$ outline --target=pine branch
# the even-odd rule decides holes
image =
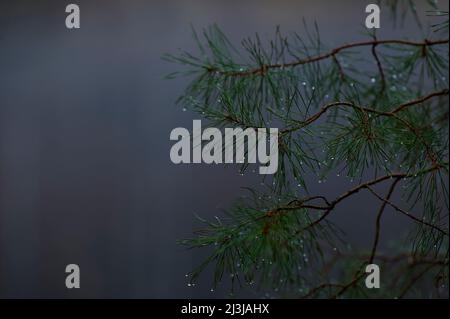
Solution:
[[[363,111],[368,113],[372,113],[381,116],[388,116],[394,117],[396,113],[397,113],[411,106],[420,104],[434,97],[440,96],[444,96],[449,94],[449,89],[445,89],[440,91],[431,93],[427,95],[407,102],[402,104],[395,108],[391,111],[381,111],[371,108],[365,107],[349,102],[336,102],[330,103],[321,108],[318,112],[308,118],[299,125],[291,128],[287,128],[280,131],[282,135],[296,131],[316,121],[330,109],[335,107],[344,106],[350,107],[354,109]]]
[[[394,179],[396,180],[408,178],[417,177],[417,175],[426,174],[442,168],[444,167],[438,165],[426,170],[414,174],[398,173],[389,174],[363,183],[359,185],[344,193],[329,203],[329,205],[325,207],[319,207],[320,210],[326,210],[320,217],[300,231],[304,231],[317,225],[330,215],[334,209],[336,205],[353,195],[364,189],[368,189],[372,186],[387,180]],[[300,200],[301,205],[294,207],[289,208],[294,209],[305,208],[303,204],[305,200]],[[309,197],[307,200],[305,201],[309,201]]]
[[[345,44],[326,51],[316,24],[312,33],[305,24],[305,37],[295,33],[288,39],[277,28],[274,39],[265,47],[258,36],[242,41],[247,57],[234,47],[216,25],[203,32],[204,43],[195,33],[200,55],[183,52],[177,56],[167,55],[166,59],[191,68],[183,74],[195,77],[178,101],[186,108],[191,108],[219,127],[229,126],[242,128],[279,127],[279,167],[268,190],[262,193],[251,189],[251,197],[237,202],[224,218],[210,222],[202,220],[207,226],[195,233],[196,237],[180,242],[190,248],[210,246],[213,252],[190,276],[193,283],[208,265],[214,264],[214,285],[230,273],[232,285],[258,282],[260,289],[272,289],[294,295],[306,292],[305,297],[339,297],[404,296],[425,277],[430,280],[438,266],[448,264],[448,87],[448,39],[425,39],[421,41],[398,39],[379,40],[374,34],[370,40]],[[362,190],[367,190],[381,204],[376,216],[374,239],[367,255],[352,250],[335,265],[345,273],[335,282],[321,282],[321,269],[328,271],[329,263],[322,268],[329,247],[336,247],[343,242],[342,233],[328,218],[342,202],[350,200]],[[408,247],[398,256],[382,256],[378,250],[383,215],[387,206],[413,221]],[[359,286],[364,275],[363,266],[374,261],[391,264],[404,262],[405,258],[414,262],[392,273],[392,287],[379,293],[368,292]],[[311,173],[321,182],[336,170],[338,177],[344,170],[349,179],[359,178],[359,184],[332,200],[323,194],[310,196],[306,182]],[[390,198],[400,182],[402,194],[409,208],[402,208]],[[393,181],[385,196],[380,195],[373,187]],[[418,275],[417,270],[429,261],[437,264]],[[388,0],[388,4],[395,13],[399,2]],[[448,283],[448,271],[440,270],[440,274]],[[250,165],[245,162],[240,170],[242,174]],[[295,186],[300,187],[305,196],[299,196]]]
[[[389,205],[397,211],[401,213],[407,217],[420,224],[426,225],[427,226],[436,230],[442,234],[448,237],[449,235],[446,231],[442,229],[437,226],[424,221],[414,216],[410,213],[400,208],[395,204],[388,200],[383,198],[375,192],[372,188],[368,186],[367,188],[375,197]]]
[[[421,42],[402,40],[391,39],[389,40],[376,40],[359,42],[343,45],[334,49],[327,53],[316,56],[287,63],[277,64],[264,64],[257,68],[246,71],[225,71],[212,67],[206,67],[208,72],[213,72],[232,77],[243,77],[257,75],[262,75],[266,74],[268,70],[275,69],[284,69],[317,62],[331,58],[335,59],[337,54],[348,49],[367,46],[373,46],[394,44],[417,47],[422,47],[422,48],[431,46],[447,44],[449,43],[449,39],[431,40],[426,39]]]

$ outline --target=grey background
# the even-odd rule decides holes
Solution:
[[[81,29],[70,31],[65,28],[65,7],[70,1],[10,1],[0,3],[0,297],[88,297],[160,298],[191,297],[222,297],[226,289],[210,293],[210,278],[206,275],[195,288],[188,288],[184,274],[200,261],[205,252],[188,251],[176,245],[176,240],[189,236],[198,225],[194,221],[194,212],[206,217],[217,215],[242,193],[241,186],[259,185],[258,175],[239,176],[236,167],[197,165],[175,166],[169,160],[169,133],[176,126],[190,127],[196,115],[176,107],[174,102],[187,83],[187,79],[163,80],[164,75],[178,68],[159,59],[163,53],[174,52],[179,48],[194,50],[189,24],[200,28],[217,22],[235,43],[256,31],[269,38],[279,23],[285,31],[301,31],[301,18],[319,22],[323,40],[331,46],[362,39],[361,26],[365,18],[364,7],[370,1],[210,1],[145,1],[139,0],[75,1],[81,8]],[[339,207],[334,219],[348,232],[348,239],[358,247],[364,247],[372,239],[375,202],[365,193]],[[382,235],[383,245],[405,230],[405,220],[386,213]],[[81,289],[68,291],[64,284],[64,267],[71,262],[81,266]],[[338,194],[351,184],[343,178],[335,178],[320,186],[311,178],[313,193]],[[379,36],[418,35],[415,23],[408,20],[404,29],[393,30],[390,23],[384,22]],[[257,296],[250,291],[244,296]]]

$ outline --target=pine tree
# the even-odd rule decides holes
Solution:
[[[248,189],[248,196],[238,200],[226,216],[211,221],[203,220],[205,227],[192,238],[180,242],[190,248],[211,247],[210,256],[189,274],[192,284],[207,266],[214,267],[214,285],[226,278],[231,278],[232,286],[254,285],[258,289],[286,297],[324,298],[384,297],[391,298],[414,297],[438,297],[448,294],[448,211],[448,13],[440,10],[430,1],[431,8],[428,14],[433,16],[437,23],[423,27],[431,29],[428,38],[381,39],[375,32],[368,33],[365,41],[330,47],[321,41],[318,24],[303,24],[303,32],[284,35],[278,27],[273,39],[265,45],[259,36],[244,39],[240,48],[235,48],[215,24],[199,34],[193,31],[199,54],[184,52],[164,57],[183,66],[183,70],[168,77],[187,75],[193,78],[178,102],[183,107],[197,112],[214,127],[279,127],[279,168],[272,180],[264,179],[265,190]],[[341,230],[328,219],[343,202],[350,202],[360,192],[366,192],[379,201],[378,207],[373,208],[376,219],[372,245],[360,252],[347,244]],[[412,230],[407,238],[398,237],[399,245],[387,252],[379,252],[380,232],[383,226],[382,218],[389,208],[389,213],[402,215]],[[310,194],[305,176],[313,174],[321,184],[331,175],[346,176],[354,186],[333,199],[324,194]],[[411,13],[420,21],[411,1],[389,0],[380,4],[391,9],[393,19],[397,22],[396,16]],[[366,277],[365,266],[373,263],[380,265],[383,281],[380,289],[366,289],[364,282]],[[397,203],[391,200],[395,192],[402,193],[403,202]],[[242,173],[251,168],[245,162],[241,167]]]

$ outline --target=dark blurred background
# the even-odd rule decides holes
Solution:
[[[197,114],[182,111],[174,102],[188,83],[188,79],[164,80],[163,76],[179,68],[161,60],[162,53],[173,53],[179,48],[195,51],[189,24],[201,28],[216,22],[235,43],[257,31],[265,38],[269,38],[278,24],[286,31],[301,31],[303,17],[310,22],[318,21],[324,42],[331,46],[364,38],[362,34],[366,5],[371,1],[265,1],[211,1],[76,0],[81,10],[81,30],[68,30],[65,26],[65,8],[69,1],[41,1],[1,0],[0,5],[0,297],[61,297],[151,298],[224,297],[228,291],[224,288],[210,293],[211,276],[204,275],[196,287],[187,287],[186,273],[199,263],[206,252],[186,250],[176,244],[176,240],[187,237],[198,227],[194,213],[210,219],[243,193],[241,187],[259,185],[259,176],[252,174],[239,176],[237,167],[198,165],[176,166],[169,159],[169,131],[178,126],[190,128]],[[363,248],[372,240],[374,212],[368,209],[375,203],[368,194],[362,194],[339,207],[335,221],[347,231],[348,239],[357,247]],[[414,20],[407,20],[404,27],[393,29],[388,12],[382,12],[381,38],[402,35],[421,38]],[[385,213],[382,240],[384,246],[406,229],[405,220]],[[340,193],[351,184],[347,179],[336,177],[320,185],[311,178],[312,191],[332,195]],[[81,289],[68,290],[65,286],[65,265],[75,263],[81,267]],[[257,292],[249,291],[243,296],[258,296]]]

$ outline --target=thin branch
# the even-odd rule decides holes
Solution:
[[[409,178],[419,174],[417,174],[394,173],[392,174],[385,175],[372,180],[361,184],[346,192],[332,201],[325,212],[317,219],[298,232],[304,231],[311,228],[315,226],[325,219],[333,210],[337,204],[341,202],[348,197],[358,192],[363,189],[368,188],[368,187],[390,179],[397,178],[395,179],[405,178]],[[441,169],[443,167],[440,165],[436,165],[432,167],[419,173],[420,174],[425,174],[437,170]],[[301,207],[296,208],[302,208]]]
[[[371,108],[363,107],[350,102],[334,102],[322,107],[322,109],[304,121],[299,125],[294,127],[281,130],[281,136],[298,130],[312,123],[317,120],[331,108],[338,106],[347,106],[364,112],[376,114],[380,116],[392,117],[406,126],[418,139],[424,146],[428,157],[433,165],[436,165],[438,161],[437,156],[415,127],[413,126],[407,121],[397,115],[401,111],[411,106],[422,103],[434,97],[448,95],[450,90],[445,89],[440,91],[434,92],[426,96],[415,99],[402,104],[390,112],[379,111]]]
[[[444,89],[444,90],[431,93],[426,96],[419,98],[415,100],[412,100],[403,104],[402,104],[395,109],[388,113],[394,114],[397,113],[410,106],[422,103],[434,97],[438,96],[442,96],[450,94],[448,89]]]
[[[387,203],[392,195],[394,191],[396,186],[400,180],[401,179],[397,177],[391,185],[387,194],[381,205],[376,218],[376,227],[374,240],[372,248],[370,257],[368,263],[372,264],[375,257],[380,235],[381,223],[381,218],[384,212]]]
[[[387,112],[375,110],[376,109],[361,106],[350,102],[336,102],[330,103],[321,108],[318,112],[303,121],[297,126],[291,128],[287,128],[280,131],[281,134],[285,134],[293,132],[298,130],[312,123],[317,120],[331,108],[338,106],[345,106],[353,108],[358,110],[362,110],[369,113],[376,114],[380,116],[392,116],[408,107],[422,103],[434,97],[448,95],[450,90],[445,89],[440,91],[434,92],[427,95],[407,102],[400,105],[391,111]]]
[[[385,202],[385,203],[389,205],[397,211],[410,218],[416,222],[434,229],[438,231],[444,235],[448,237],[449,235],[447,232],[440,228],[434,225],[424,221],[418,218],[406,211],[400,208],[389,200],[383,198],[376,193],[371,187],[367,187],[368,190],[375,196],[380,200]]]
[[[332,55],[332,58],[335,63],[337,66],[339,72],[340,78],[343,82],[345,79],[345,74],[343,69],[340,63],[336,57],[336,55]]]
[[[393,44],[424,47],[445,44],[449,43],[449,39],[437,40],[434,41],[426,39],[421,42],[402,40],[376,40],[347,44],[336,48],[327,53],[326,53],[305,59],[301,59],[293,62],[278,64],[264,64],[257,68],[246,71],[222,71],[213,67],[208,67],[206,68],[208,72],[217,72],[225,76],[242,77],[256,75],[264,75],[269,69],[282,69],[306,64],[316,62],[336,56],[340,52],[352,48],[365,46],[382,45]]]
[[[372,54],[375,60],[380,74],[381,82],[382,86],[381,87],[381,91],[385,91],[384,90],[386,86],[386,83],[384,71],[380,60],[376,51],[376,48],[377,44],[373,44],[372,47]]]
[[[380,235],[381,223],[381,218],[385,209],[386,204],[385,200],[380,207],[376,218],[375,235],[369,259],[368,258],[367,264],[372,264],[375,258],[379,240]],[[354,275],[353,279],[341,289],[332,298],[336,298],[343,294],[350,288],[356,284],[365,274],[362,270],[364,263],[358,271]],[[391,185],[386,196],[386,200],[389,200],[394,191],[397,184],[400,180],[400,177],[397,177]]]

